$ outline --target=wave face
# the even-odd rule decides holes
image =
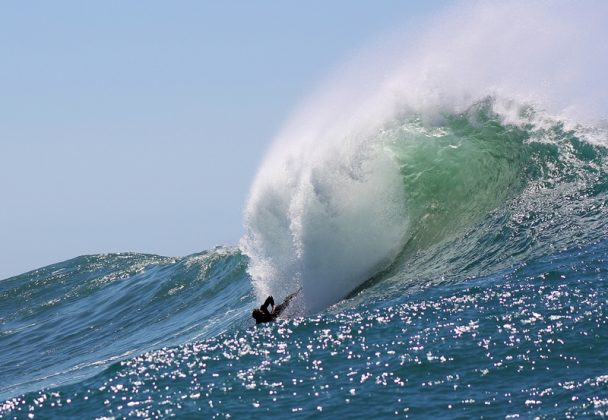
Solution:
[[[413,273],[416,282],[437,282],[437,279],[474,277],[553,252],[601,239],[606,231],[607,152],[608,132],[600,128],[579,126],[568,130],[563,121],[540,117],[532,107],[519,108],[521,120],[516,124],[509,124],[497,111],[496,98],[487,98],[458,115],[447,115],[439,127],[427,128],[416,118],[385,132],[391,152],[399,163],[408,200],[408,212],[412,221],[411,234],[392,267],[381,275],[382,280],[391,277],[411,282]]]
[[[371,279],[385,282],[388,277],[418,284],[454,275],[470,277],[516,263],[523,259],[597,239],[605,232],[606,175],[608,134],[602,127],[584,126],[568,127],[565,121],[542,115],[533,107],[503,103],[497,97],[487,97],[459,113],[444,113],[436,124],[424,123],[423,115],[409,113],[396,119],[362,143],[347,144],[346,150],[323,150],[308,167],[289,162],[282,174],[265,178],[252,200],[248,220],[249,233],[242,247],[252,260],[250,271],[260,295],[283,292],[304,286],[307,312],[317,312],[338,301]],[[517,107],[518,121],[510,124],[501,113],[506,108]]]
[[[0,355],[0,399],[24,392],[76,381],[96,373],[117,360],[155,348],[174,345],[198,338],[213,336],[230,327],[243,315],[241,299],[249,300],[248,277],[245,272],[246,259],[233,249],[217,249],[182,258],[172,258],[138,254],[117,254],[84,256],[5,280],[0,282]]]
[[[606,96],[605,80],[597,77],[596,69],[608,55],[596,55],[593,10],[572,11],[570,5],[560,4],[551,13],[514,2],[507,7],[487,4],[456,12],[452,21],[440,20],[443,29],[420,41],[388,75],[364,82],[341,74],[308,102],[277,138],[253,184],[245,215],[246,234],[239,246],[251,260],[249,270],[258,298],[271,294],[282,296],[302,286],[301,312],[312,315],[365,286],[390,278],[402,282],[423,284],[454,275],[470,277],[557,249],[596,239],[605,231],[606,150],[608,142]],[[584,18],[590,27],[582,32],[575,20]],[[574,13],[572,20],[562,18],[566,11]]]

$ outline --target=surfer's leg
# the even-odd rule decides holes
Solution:
[[[301,288],[294,292],[292,293],[285,298],[283,304],[287,305],[301,290]]]
[[[273,314],[273,315],[277,316],[281,314],[288,306],[293,298],[299,293],[301,289],[300,289],[295,292],[287,296],[282,303],[274,307]]]
[[[286,301],[274,307],[274,309],[272,315],[275,317],[279,316],[286,308],[288,304],[288,302]]]

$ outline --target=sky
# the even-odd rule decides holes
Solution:
[[[3,2],[0,6],[0,257],[0,279],[81,255],[112,252],[138,252],[182,256],[221,245],[236,245],[243,233],[242,215],[250,184],[273,138],[297,106],[337,66],[371,40],[387,32],[417,23],[445,6],[446,1],[254,1],[146,1],[117,1],[87,2],[63,1]]]

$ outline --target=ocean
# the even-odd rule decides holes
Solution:
[[[227,418],[272,417],[559,418],[608,417],[608,125],[603,118],[578,118],[552,111],[550,97],[526,96],[534,84],[496,84],[511,77],[508,71],[480,79],[477,67],[470,79],[451,80],[471,68],[471,57],[433,75],[410,76],[434,62],[434,54],[410,61],[362,103],[332,92],[307,105],[279,136],[254,179],[244,212],[244,234],[239,243],[180,257],[127,253],[82,256],[0,281],[0,418]],[[255,325],[250,312],[272,293],[277,302],[301,287],[301,292],[277,323]],[[497,42],[515,42],[517,51],[557,51],[546,37],[534,37],[507,18],[500,6],[491,17],[524,35]],[[585,97],[581,86],[592,86],[588,79],[580,85],[563,83],[553,103],[568,103],[569,96]],[[493,45],[485,31],[500,32],[496,25],[469,25],[457,24]],[[464,56],[461,37],[457,44],[425,49]],[[484,73],[522,57],[492,58]],[[541,74],[547,61],[529,64],[532,75]],[[604,94],[605,81],[592,89]],[[564,63],[551,61],[551,70]]]
[[[335,293],[301,271],[292,281],[303,286],[305,295],[291,315],[273,324],[255,326],[249,312],[260,303],[251,268],[259,268],[243,250],[253,246],[221,247],[180,258],[130,253],[83,256],[0,281],[0,414],[3,418],[152,417],[245,417],[257,415],[347,416],[394,415],[457,417],[570,417],[608,414],[608,304],[606,218],[608,192],[607,149],[585,138],[588,129],[566,130],[561,122],[541,129],[504,124],[493,110],[494,99],[488,98],[461,114],[447,116],[442,126],[430,131],[414,116],[378,134],[397,166],[410,197],[407,240],[388,265],[320,311],[315,297]],[[278,300],[290,289],[274,291]],[[348,252],[360,252],[347,242]],[[310,310],[305,299],[315,300]]]

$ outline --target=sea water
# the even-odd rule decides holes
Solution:
[[[565,22],[558,32],[532,7],[519,23],[506,19],[510,10],[525,7],[515,3],[509,7],[482,5],[471,22],[456,19],[449,37],[430,37],[421,49],[361,101],[348,101],[335,90],[303,109],[279,136],[254,181],[245,211],[245,233],[238,246],[220,247],[180,258],[130,253],[83,256],[0,281],[0,418],[232,417],[391,417],[583,417],[608,415],[608,206],[608,133],[601,101],[586,114],[573,98],[594,98],[593,91],[606,94],[605,85],[583,71],[590,65],[562,52],[569,26]],[[538,53],[558,60],[529,60],[529,73],[546,75],[547,84],[513,83],[513,73],[487,70],[508,67],[502,57],[489,56],[482,66],[469,51],[478,39],[498,48],[525,39],[509,50],[514,61]],[[269,293],[278,301],[301,286],[302,290],[284,318],[272,324],[254,325],[250,312]],[[571,64],[568,82],[552,84],[562,59]],[[435,57],[465,57],[442,64]],[[464,77],[463,68],[470,68],[474,78]],[[357,87],[347,84],[347,94]]]

